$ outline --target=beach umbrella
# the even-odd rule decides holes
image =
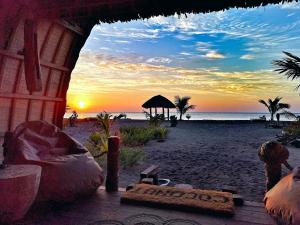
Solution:
[[[156,95],[145,102],[142,106],[143,108],[150,109],[150,116],[152,116],[152,108],[155,108],[155,115],[157,115],[157,108],[161,108],[163,109],[163,113],[164,115],[164,110],[166,107],[168,114],[168,121],[169,119],[169,109],[172,108],[176,108],[176,106],[169,100],[165,97],[160,95]]]

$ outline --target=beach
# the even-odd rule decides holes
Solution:
[[[276,135],[281,133],[280,129],[265,128],[265,124],[248,121],[179,121],[177,127],[170,127],[168,121],[161,125],[167,127],[169,131],[167,138],[164,142],[151,141],[142,147],[147,155],[147,159],[138,165],[128,169],[122,169],[120,172],[120,186],[125,187],[131,183],[137,182],[139,178],[139,173],[150,165],[154,164],[159,165],[160,169],[159,176],[162,178],[167,178],[176,183],[185,183],[193,185],[194,188],[211,189],[220,189],[223,185],[235,186],[240,194],[247,200],[256,201],[262,201],[264,195],[265,185],[264,165],[259,159],[257,153],[259,146],[266,141],[275,139]],[[86,142],[90,133],[97,130],[93,122],[80,122],[74,127],[70,127],[64,128],[65,132],[69,134],[82,143]],[[135,120],[120,120],[113,126],[113,133],[123,126],[147,126],[149,121]],[[289,163],[294,167],[300,159],[300,150],[288,146],[290,153]],[[287,174],[287,170],[283,168],[283,174]]]

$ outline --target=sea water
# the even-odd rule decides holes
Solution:
[[[256,119],[260,117],[261,116],[265,116],[268,120],[270,119],[270,115],[269,113],[261,112],[189,112],[182,116],[183,120],[187,120],[186,116],[188,113],[191,117],[190,120],[245,120]],[[121,114],[126,114],[127,118],[128,119],[141,120],[145,120],[146,118],[145,113],[141,112],[109,112],[113,116],[117,116]],[[77,112],[79,116],[79,118],[83,118],[96,117],[96,115],[100,112],[93,112],[83,113]],[[170,112],[170,116],[173,115],[177,116],[178,119],[179,117],[179,113],[175,112]],[[280,120],[283,121],[288,121],[289,119],[281,115]],[[68,118],[71,114],[71,112],[68,112],[65,114],[65,118]],[[296,113],[297,116],[300,116],[300,113]],[[274,119],[276,120],[276,118],[274,115]],[[165,115],[167,115],[166,112]]]

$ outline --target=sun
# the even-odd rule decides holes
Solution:
[[[78,108],[80,109],[84,109],[86,107],[86,103],[83,101],[79,101],[78,104]]]

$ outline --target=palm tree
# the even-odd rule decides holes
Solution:
[[[189,103],[189,99],[190,101],[191,97],[187,96],[182,97],[182,98],[179,96],[175,96],[175,105],[177,109],[177,110],[180,114],[180,120],[182,120],[182,115],[186,113],[188,111],[195,108],[195,105],[190,105]]]
[[[274,121],[274,116],[276,113],[282,111],[280,110],[289,109],[290,107],[290,105],[286,103],[280,103],[281,97],[276,97],[274,100],[270,99],[268,99],[268,103],[267,104],[264,100],[260,99],[259,102],[267,107],[269,112],[270,112],[271,117],[271,121]]]
[[[280,74],[284,74],[287,78],[292,80],[300,78],[300,58],[288,52],[283,51],[283,52],[287,57],[280,60],[275,60],[271,63],[277,67],[278,68],[274,70]],[[295,88],[298,89],[300,88],[300,84]]]

